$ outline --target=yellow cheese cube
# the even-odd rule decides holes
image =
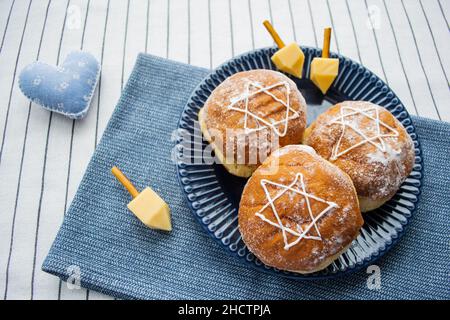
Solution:
[[[305,57],[303,52],[296,43],[292,43],[277,51],[271,58],[272,62],[275,64],[278,69],[285,72],[293,75],[301,79],[302,75],[303,66]]]
[[[310,78],[313,82],[322,92],[324,94],[326,93],[338,74],[339,64],[339,60],[334,58],[321,58],[315,57],[311,64]]]
[[[128,205],[128,209],[134,213],[138,219],[146,225],[151,228],[163,230],[167,231],[171,231],[172,229],[170,213],[170,209],[167,203],[155,192],[151,188],[147,187],[132,200]]]

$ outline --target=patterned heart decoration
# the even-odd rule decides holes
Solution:
[[[23,69],[19,76],[19,86],[24,95],[32,101],[50,111],[57,112],[73,119],[78,119],[85,116],[89,108],[100,74],[100,65],[94,56],[88,53],[80,51],[71,51],[61,65],[57,67],[41,62],[35,62],[30,64]]]

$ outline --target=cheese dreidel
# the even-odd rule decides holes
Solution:
[[[329,58],[329,54],[331,34],[331,28],[325,28],[324,33],[324,40],[322,53],[322,57],[316,57],[312,60],[311,65],[310,78],[313,83],[320,89],[324,95],[328,90],[337,76],[339,71],[339,60],[335,58]]]
[[[296,43],[292,43],[285,45],[269,21],[265,20],[263,23],[277,45],[279,49],[271,58],[272,61],[278,69],[299,78],[303,77],[302,76],[303,66],[305,58],[304,53]]]
[[[124,174],[115,166],[110,170],[117,179],[128,191],[132,195],[133,199],[127,206],[129,210],[133,212],[136,217],[143,223],[150,228],[168,231],[172,230],[170,211],[168,204],[154,191],[150,187],[146,187],[140,194],[137,190]]]

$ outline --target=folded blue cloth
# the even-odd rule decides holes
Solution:
[[[371,291],[367,285],[368,274],[362,271],[332,280],[297,281],[253,270],[232,257],[206,234],[187,207],[179,187],[171,154],[174,143],[171,139],[172,131],[176,128],[181,111],[191,92],[206,74],[207,70],[147,55],[140,54],[114,113],[95,152],[55,241],[42,267],[44,271],[54,274],[65,280],[72,274],[75,266],[81,271],[81,286],[121,298],[174,299],[240,299],[416,299],[421,298],[450,299],[450,259],[449,248],[450,176],[448,171],[450,148],[450,124],[421,118],[413,117],[422,144],[425,169],[423,191],[418,209],[403,237],[377,264],[381,270],[381,289]],[[172,210],[173,230],[170,234],[148,229],[127,210],[126,204],[131,198],[110,173],[112,165],[116,165],[129,175],[139,189],[150,186],[167,200]]]

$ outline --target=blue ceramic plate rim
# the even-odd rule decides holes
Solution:
[[[267,266],[262,263],[256,265],[255,260],[248,261],[244,256],[240,256],[237,250],[232,250],[226,245],[208,228],[208,224],[204,223],[199,215],[196,214],[196,210],[193,206],[188,194],[183,186],[179,162],[176,163],[177,178],[182,192],[190,210],[196,219],[209,236],[213,238],[220,246],[225,248],[227,253],[236,258],[243,263],[259,271],[274,275],[297,280],[309,280],[328,279],[340,277],[357,271],[372,264],[380,258],[394,246],[404,234],[408,225],[417,210],[420,197],[422,191],[424,167],[421,144],[413,122],[408,112],[398,97],[388,85],[374,73],[359,63],[342,55],[330,52],[330,57],[340,59],[340,69],[341,64],[347,62],[356,66],[366,72],[384,85],[393,95],[398,101],[397,106],[401,106],[402,110],[406,115],[402,121],[409,119],[412,130],[407,133],[415,136],[414,140],[415,144],[416,155],[415,165],[420,165],[419,174],[416,196],[416,201],[412,201],[414,207],[409,210],[409,215],[405,217],[405,222],[401,224],[401,228],[390,240],[386,242],[386,246],[380,247],[362,260],[354,264],[349,266],[344,270],[339,270],[335,273],[321,274],[319,272],[308,274],[303,274],[286,271]],[[277,47],[266,47],[246,52],[236,56],[229,60],[223,63],[213,70],[195,87],[182,110],[176,127],[180,130],[183,116],[189,107],[189,103],[199,90],[204,90],[200,87],[220,70],[234,62],[235,64],[240,59],[246,58],[253,54],[266,51],[274,53]],[[305,46],[300,46],[303,51],[314,51],[313,56],[321,57],[321,49]],[[303,72],[303,77],[305,77],[305,68]]]

